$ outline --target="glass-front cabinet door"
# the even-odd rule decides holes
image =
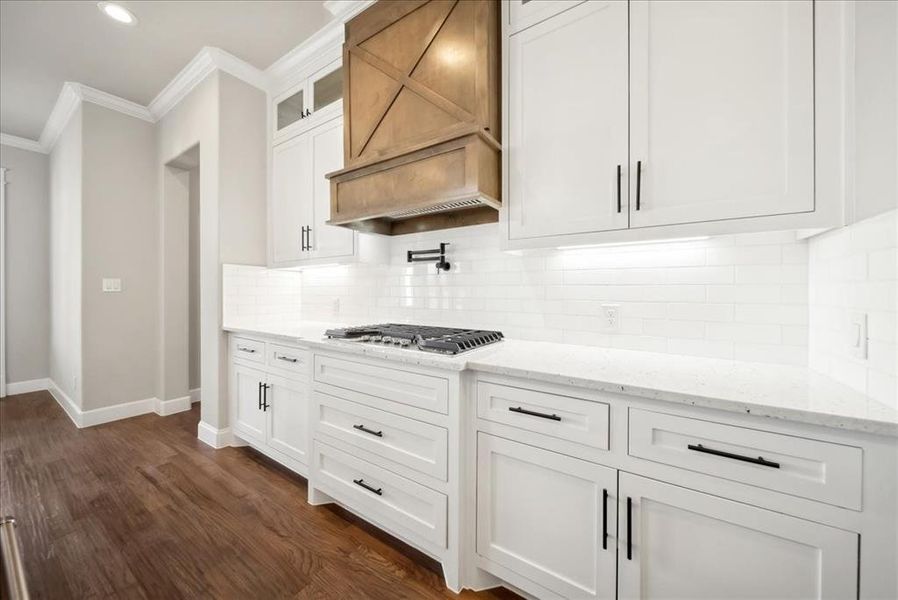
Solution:
[[[305,108],[304,102],[305,92],[305,88],[301,88],[276,103],[276,130],[281,131],[300,120],[303,116]]]
[[[274,137],[276,141],[286,139],[342,113],[343,79],[341,60],[336,60],[325,67],[313,73],[296,85],[274,99]]]

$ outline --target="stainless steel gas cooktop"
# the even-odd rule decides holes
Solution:
[[[395,346],[403,348],[414,349],[446,354],[456,354],[501,341],[504,337],[501,332],[495,331],[412,325],[408,324],[380,324],[327,330],[325,334],[327,338]]]

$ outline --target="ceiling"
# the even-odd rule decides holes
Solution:
[[[136,27],[120,24],[103,15],[94,1],[19,1],[3,0],[0,4],[0,132],[37,140],[65,81],[75,81],[146,106],[204,46],[218,47],[262,70],[318,30],[333,18],[320,0],[266,1],[118,1],[133,12],[139,21]]]

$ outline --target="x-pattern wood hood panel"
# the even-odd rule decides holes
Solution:
[[[388,234],[494,221],[501,201],[500,182],[499,6],[495,0],[382,0],[347,24],[344,48],[344,151],[345,169],[329,175],[331,183],[331,223]]]

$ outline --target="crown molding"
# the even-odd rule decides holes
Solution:
[[[370,6],[376,0],[326,0],[323,4],[325,9],[333,15],[338,20],[342,23],[344,23]]]
[[[344,38],[344,27],[343,22],[336,20],[329,23],[319,30],[305,41],[295,47],[268,67],[265,72],[270,90],[277,88],[279,83],[289,78],[306,65],[313,58],[328,49],[342,45]]]
[[[0,133],[0,145],[4,145],[24,150],[46,154],[47,150],[37,141],[8,134]]]
[[[227,52],[217,47],[208,47],[204,49],[209,53],[216,68],[237,78],[246,83],[267,92],[267,83],[268,79],[263,71]]]
[[[76,90],[82,101],[86,101],[139,119],[153,123],[155,120],[148,109],[142,105],[91,87],[75,83]]]
[[[39,142],[46,152],[50,152],[70,119],[80,105],[81,99],[78,89],[78,84],[73,82],[65,82],[55,104],[39,138]]]
[[[264,72],[231,54],[216,47],[203,47],[191,61],[178,73],[148,105],[149,112],[157,122],[209,75],[217,70],[227,73],[257,88],[267,91],[267,78]]]
[[[148,105],[149,110],[156,120],[160,119],[183,99],[190,91],[215,70],[215,65],[207,47],[203,47],[194,57],[157,95]]]
[[[139,104],[94,88],[75,82],[65,82],[52,111],[44,127],[38,143],[44,152],[49,154],[70,119],[82,102],[86,101],[133,117],[150,122],[156,122],[147,108]]]

